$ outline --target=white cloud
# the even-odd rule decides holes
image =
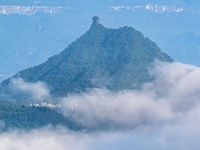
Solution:
[[[111,150],[130,150],[134,149],[145,150],[191,150],[199,150],[199,134],[200,136],[199,126],[187,126],[183,124],[178,126],[168,126],[161,129],[163,130],[157,130],[147,131],[143,130],[133,131],[127,131],[119,132],[121,131],[98,132],[73,132],[66,129],[62,127],[58,127],[55,129],[48,127],[33,130],[29,131],[23,131],[15,130],[3,133],[0,133],[0,145],[1,149],[6,150],[68,150]]]
[[[145,6],[107,6],[110,8],[114,10],[119,11],[124,9],[128,10],[132,10],[143,9],[152,11],[158,13],[170,13],[174,12],[178,13],[186,10],[186,8],[182,7],[171,6],[163,5],[146,4]],[[192,11],[197,11],[193,9]],[[191,7],[189,10],[191,11]]]
[[[25,82],[23,79],[19,78],[13,78],[11,81],[10,86],[14,91],[18,93],[19,92],[23,92],[27,94],[30,94],[30,96],[37,100],[44,100],[45,98],[49,98],[50,96],[49,90],[47,86],[42,82],[38,82],[34,83]]]
[[[25,6],[11,5],[7,6],[3,5],[0,5],[0,14],[10,15],[11,14],[29,15],[33,15],[37,13],[38,12],[42,12],[47,14],[50,13],[48,14],[52,14],[61,13],[59,12],[63,11],[67,9],[71,9],[69,7],[55,6],[52,7],[48,6]]]
[[[41,128],[43,129],[29,131],[25,132],[26,131],[18,131],[16,130],[0,134],[0,145],[1,149],[6,150],[12,150],[10,149],[17,150],[73,150],[71,149],[76,150],[81,149],[81,145],[76,145],[75,142],[76,141],[80,144],[82,143],[78,142],[79,137],[72,134],[67,130],[63,129],[58,129],[55,131],[49,128]]]
[[[126,6],[111,6],[112,9],[119,11],[126,8],[124,7]]]
[[[197,108],[200,110],[200,84],[199,86],[200,80],[200,68],[175,62],[170,64],[166,63],[159,63],[157,62],[154,68],[150,69],[150,74],[156,79],[152,82],[148,83],[143,86],[142,90],[134,91],[128,91],[112,92],[108,90],[104,89],[93,89],[88,92],[77,95],[72,95],[67,97],[63,99],[64,111],[65,115],[69,117],[73,117],[76,121],[87,127],[98,129],[101,128],[108,128],[133,129],[141,126],[145,126],[149,128],[158,128],[162,127],[166,125],[174,124],[176,125],[181,123],[186,122],[191,119],[191,114],[195,114]],[[192,123],[196,125],[200,125],[198,119]],[[197,115],[199,119],[200,115]]]

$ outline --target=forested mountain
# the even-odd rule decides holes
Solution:
[[[98,17],[93,20],[93,22],[89,30],[77,40],[71,44],[63,51],[61,53],[50,58],[43,64],[21,71],[11,78],[1,83],[1,91],[5,91],[9,94],[5,87],[8,86],[12,78],[22,78],[28,82],[33,82],[42,81],[50,87],[52,96],[65,96],[69,93],[71,93],[83,91],[88,88],[100,88],[104,87],[116,91],[126,89],[135,89],[140,87],[142,83],[151,80],[148,74],[148,67],[156,60],[165,61],[169,62],[174,61],[167,54],[163,53],[157,45],[149,39],[143,36],[143,34],[131,27],[125,27],[118,29],[109,29],[100,24]]]
[[[47,107],[33,107],[19,106],[1,101],[0,102],[0,130],[4,130],[3,131],[14,127],[24,129],[29,129],[36,128],[44,126],[51,124],[52,125],[63,125],[69,128],[69,129],[76,130],[80,129],[80,125],[79,127],[76,123],[69,119],[64,117],[63,115],[59,113],[55,110],[51,109]]]

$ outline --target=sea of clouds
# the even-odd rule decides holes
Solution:
[[[89,131],[72,131],[60,126],[53,128],[50,126],[39,129],[35,129],[30,131],[26,131],[14,129],[0,134],[0,145],[1,149],[8,150],[69,150],[125,150],[133,149],[142,150],[199,150],[200,146],[199,142],[200,138],[200,78],[200,68],[195,66],[175,62],[171,63],[155,62],[154,66],[149,69],[149,74],[155,79],[151,82],[145,83],[140,90],[125,90],[117,92],[110,91],[107,89],[91,89],[86,92],[78,94],[71,94],[68,96],[60,99],[62,102],[62,111],[65,116],[73,118],[78,123],[93,130]],[[13,80],[13,87],[19,90],[26,91],[39,94],[38,99],[44,96],[50,96],[46,86],[42,82],[34,83],[27,83],[21,79]]]

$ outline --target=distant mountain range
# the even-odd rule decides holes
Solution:
[[[33,82],[42,81],[50,87],[52,95],[56,97],[61,96],[65,96],[70,93],[74,93],[84,91],[89,88],[107,88],[114,91],[117,91],[125,89],[138,89],[143,83],[152,80],[148,74],[148,67],[156,60],[172,62],[172,58],[160,50],[160,48],[153,42],[149,39],[144,37],[143,34],[131,27],[125,27],[118,29],[109,29],[105,27],[97,21],[94,20],[93,23],[88,31],[59,54],[50,58],[44,63],[35,67],[32,67],[19,72],[14,76],[3,82],[0,87],[1,91],[5,91],[9,96],[10,89],[6,90],[13,78],[21,78],[28,82]],[[16,98],[10,97],[18,102],[23,103],[24,98],[20,97]]]

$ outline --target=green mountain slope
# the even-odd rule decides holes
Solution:
[[[19,106],[0,101],[0,129],[5,130],[15,127],[17,128],[28,129],[36,128],[48,125],[48,124],[55,125],[63,125],[69,128],[69,129],[76,130],[80,129],[80,125],[79,127],[76,123],[69,119],[64,117],[63,115],[59,113],[55,110],[45,107],[33,107]],[[3,122],[3,126],[2,124]]]
[[[96,20],[95,19],[89,30],[82,36],[70,45],[63,51],[61,53],[50,58],[44,63],[38,66],[26,69],[16,74],[13,78],[22,78],[29,82],[43,81],[50,86],[52,95],[57,96],[65,96],[69,93],[83,91],[88,88],[95,88],[104,87],[116,91],[124,89],[132,89],[139,88],[141,84],[150,80],[148,73],[148,68],[156,59],[169,62],[173,61],[167,54],[163,53],[157,45],[149,39],[144,37],[143,34],[131,27],[125,27],[118,29],[109,29],[105,27]],[[1,90],[3,91],[10,81],[9,79],[1,83]]]

